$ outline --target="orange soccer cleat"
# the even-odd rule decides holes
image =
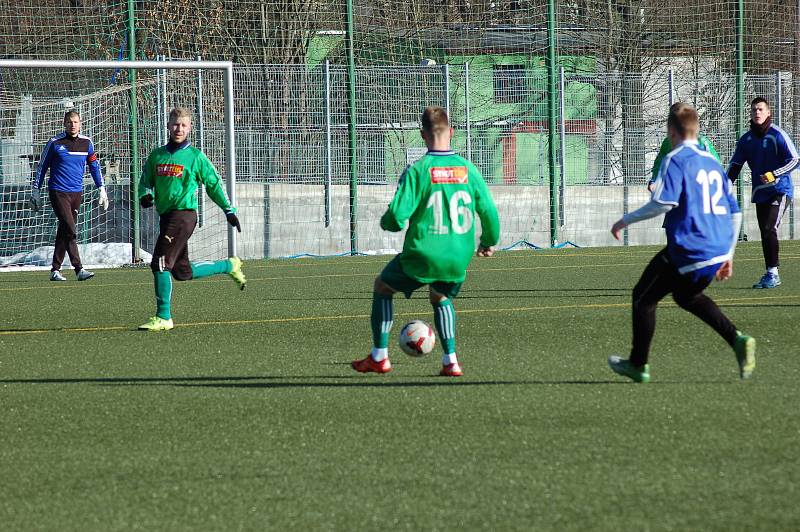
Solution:
[[[367,373],[371,372],[380,373],[387,373],[392,370],[391,364],[388,358],[386,358],[380,362],[376,362],[371,356],[368,356],[363,359],[355,360],[351,363],[351,367],[355,370],[361,373]]]
[[[439,374],[440,376],[444,376],[457,377],[462,376],[462,370],[458,362],[451,364],[443,365],[443,366]]]

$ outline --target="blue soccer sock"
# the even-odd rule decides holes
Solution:
[[[378,350],[378,357],[373,356],[375,360],[386,358],[389,342],[389,337],[393,323],[393,300],[392,295],[386,295],[373,293],[373,297],[371,315],[371,325],[373,340],[373,354]]]
[[[456,351],[455,344],[456,316],[454,308],[450,299],[445,299],[433,305],[435,324],[445,356],[449,359],[454,357],[449,357],[449,355],[455,355]]]
[[[157,272],[154,272],[154,280],[157,309],[156,313],[158,317],[166,320],[171,319],[171,304],[172,282],[170,272],[164,271]]]

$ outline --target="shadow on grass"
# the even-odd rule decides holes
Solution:
[[[604,287],[602,288],[573,288],[556,287],[552,288],[518,288],[514,289],[510,288],[478,289],[469,289],[468,293],[517,292],[540,292],[544,293],[563,292],[603,292],[612,291],[628,293],[633,289],[631,287],[623,288]]]
[[[718,307],[733,308],[758,308],[762,309],[767,308],[783,307],[788,308],[795,308],[800,307],[800,304],[779,303],[759,304],[748,304],[732,303],[718,302]]]
[[[468,380],[445,378],[437,376],[420,376],[415,378],[421,380],[395,380],[391,377],[356,375],[334,375],[305,376],[265,376],[175,377],[119,377],[24,379],[0,379],[0,384],[91,384],[107,386],[160,386],[238,389],[291,388],[341,388],[364,387],[425,387],[448,386],[516,386],[539,385],[633,385],[625,380],[587,380],[583,379],[565,380]],[[686,382],[661,381],[657,383],[650,383],[648,387],[655,385],[693,384]],[[718,384],[715,382],[704,382],[701,384]]]
[[[360,379],[347,382],[312,382],[321,377],[304,377],[310,382],[247,382],[191,383],[172,383],[171,386],[197,388],[245,389],[294,388],[378,388],[382,387],[421,388],[445,386],[473,387],[478,386],[511,386],[534,385],[591,385],[626,384],[615,381],[588,381],[576,380],[554,381],[537,381],[533,380],[519,381],[492,380],[486,381],[480,381],[458,380],[440,377],[432,377],[428,380],[420,381],[399,381],[382,379],[378,381],[366,376],[354,376],[352,377],[330,377],[334,379]]]

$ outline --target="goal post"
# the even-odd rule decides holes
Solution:
[[[138,61],[94,60],[71,61],[63,60],[40,60],[0,59],[0,73],[13,70],[20,71],[62,70],[67,71],[109,71],[109,77],[113,72],[130,71],[186,70],[196,73],[202,71],[217,71],[221,73],[222,96],[224,112],[224,175],[226,190],[232,206],[236,206],[236,152],[234,128],[234,86],[233,63],[229,61],[180,60],[176,61]],[[141,247],[140,214],[140,207],[138,203],[138,185],[141,168],[135,157],[131,157],[129,173],[130,182],[129,191],[131,208],[130,219],[131,261],[138,262]],[[232,256],[237,255],[237,239],[236,230],[226,223],[227,255]],[[131,94],[131,106],[137,106],[136,87],[144,84],[132,75],[128,88]],[[130,139],[135,139],[140,125],[134,121],[128,121],[131,129]],[[9,111],[5,103],[0,92],[0,111]],[[134,140],[131,153],[139,151]],[[187,95],[196,91],[191,87],[186,87]],[[27,154],[33,168],[33,155]],[[0,91],[4,90],[6,83],[0,83]],[[180,95],[175,95],[174,101],[181,101]],[[61,99],[71,103],[70,97],[66,97]],[[0,167],[0,181],[2,181],[2,167]],[[23,225],[34,222],[22,221]],[[10,222],[3,220],[6,225]]]

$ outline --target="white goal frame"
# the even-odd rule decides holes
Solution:
[[[18,60],[0,59],[0,68],[27,68],[54,69],[62,68],[75,69],[125,69],[129,70],[188,69],[221,70],[223,74],[224,98],[226,189],[231,206],[235,206],[236,163],[234,127],[233,70],[233,63],[229,61],[132,61],[106,60]],[[229,256],[235,256],[237,248],[236,230],[228,224],[227,231]],[[136,217],[134,232],[133,252],[136,256],[140,247],[139,217]],[[132,192],[138,191],[138,180],[139,168],[131,168],[132,176],[131,182]],[[138,201],[138,194],[132,194],[133,201]]]

